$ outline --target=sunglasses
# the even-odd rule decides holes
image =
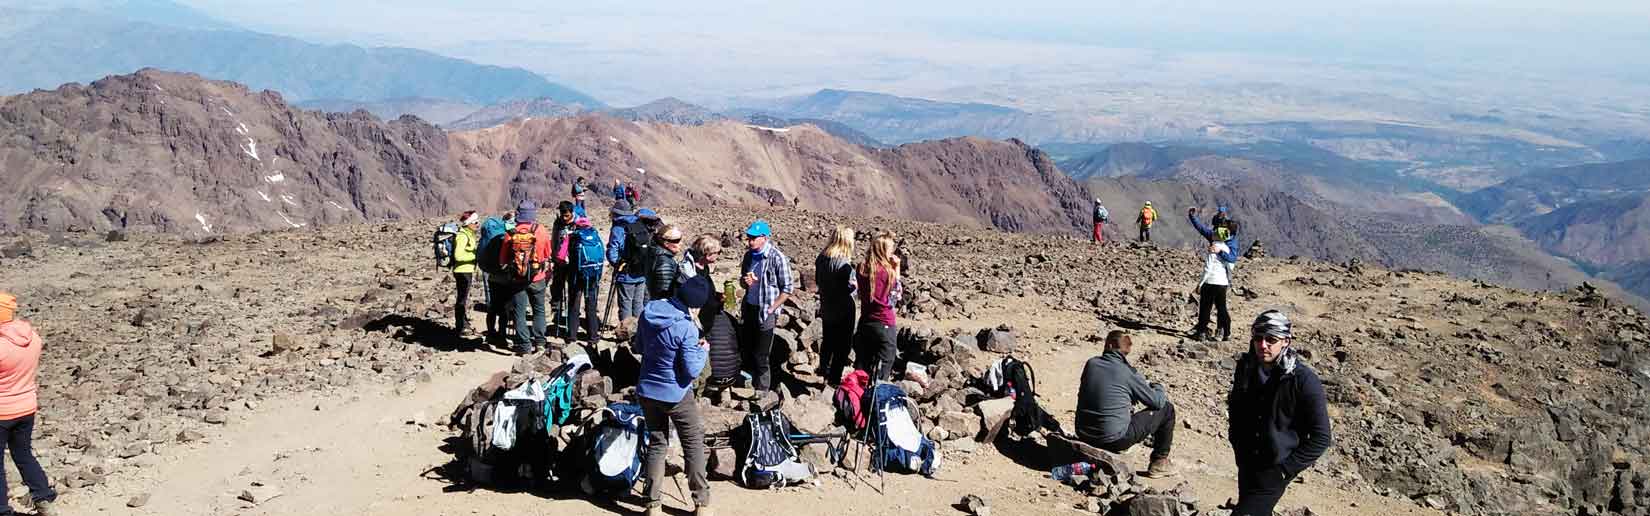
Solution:
[[[680,243],[682,240],[682,238],[678,238],[674,239],[666,239],[662,240],[662,242],[667,243]]]

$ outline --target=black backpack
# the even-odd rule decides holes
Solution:
[[[1034,369],[1029,363],[1006,356],[1002,361],[1004,388],[1013,392],[1015,396],[1012,417],[1013,433],[1020,435],[1027,435],[1036,430],[1040,429],[1056,434],[1064,434],[1058,420],[1041,407],[1036,398],[1035,386],[1036,380]]]
[[[747,415],[744,425],[738,429],[736,448],[745,450],[739,458],[738,479],[746,488],[763,489],[787,485],[806,480],[806,478],[786,478],[779,467],[788,462],[799,462],[796,449],[789,437],[793,427],[787,417],[777,407],[769,410],[753,410]]]
[[[638,221],[625,226],[625,239],[623,250],[625,272],[631,275],[644,277],[650,272],[653,258],[654,232],[646,223]]]

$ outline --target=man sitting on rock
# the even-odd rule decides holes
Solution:
[[[1156,478],[1175,475],[1174,467],[1169,457],[1175,428],[1175,411],[1159,384],[1148,382],[1125,358],[1132,349],[1132,340],[1124,331],[1113,330],[1106,336],[1104,353],[1088,360],[1082,373],[1077,407],[1076,436],[1085,443],[1115,453],[1122,453],[1149,436],[1153,438],[1151,459],[1146,476]],[[1135,403],[1141,403],[1147,410],[1132,412]]]

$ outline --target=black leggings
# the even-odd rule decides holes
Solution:
[[[774,328],[764,323],[764,314],[762,308],[746,303],[741,303],[744,337],[739,340],[743,348],[743,364],[752,377],[753,387],[758,391],[769,391],[772,386],[772,373],[771,354],[774,337]]]
[[[455,280],[456,288],[455,319],[455,332],[461,335],[467,328],[469,307],[469,294],[474,273],[464,273],[454,272],[453,276]]]
[[[1196,332],[1208,335],[1221,336],[1229,335],[1231,324],[1230,315],[1228,311],[1227,296],[1229,287],[1225,285],[1218,285],[1204,284],[1200,290],[1199,301],[1199,314]],[[1218,334],[1208,334],[1211,307],[1218,311]]]
[[[820,368],[819,372],[825,379],[828,384],[835,385],[839,383],[843,367],[847,366],[850,353],[853,348],[855,317],[851,314],[844,318],[823,321],[823,333],[821,347],[821,355],[819,361]]]

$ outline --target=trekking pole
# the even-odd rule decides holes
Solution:
[[[618,287],[617,279],[619,266],[615,265],[612,269],[611,280],[609,286],[609,292],[603,312],[602,318],[603,326],[611,322],[612,310]]]

